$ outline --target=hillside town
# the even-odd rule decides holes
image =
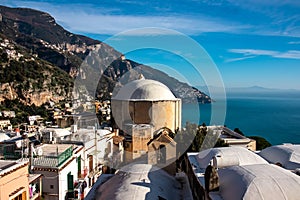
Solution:
[[[299,142],[300,97],[298,60],[300,55],[299,44],[299,5],[293,1],[274,2],[260,1],[243,2],[233,1],[125,1],[90,2],[60,1],[11,1],[4,1],[0,8],[0,200],[202,200],[283,200],[298,200],[300,185],[300,144],[287,143],[286,141]],[[213,108],[227,107],[223,122],[213,124]],[[250,126],[253,136],[244,133],[238,128],[232,129],[226,126],[231,117],[230,125],[245,129],[241,124]],[[239,94],[231,99],[226,98],[228,85]],[[183,118],[193,114],[198,115],[195,124]],[[217,105],[219,95],[226,102],[221,106]],[[258,90],[259,94],[255,99],[248,94]],[[211,119],[207,125],[200,111]],[[193,105],[189,112],[183,108],[187,105]],[[217,90],[221,94],[213,95],[210,90]],[[238,101],[240,96],[250,101]],[[261,136],[271,140],[274,146]]]
[[[13,111],[1,111],[0,164],[0,199],[43,199],[47,200],[80,199],[178,199],[256,199],[298,199],[297,192],[300,187],[300,145],[286,144],[269,147],[260,151],[256,151],[256,141],[231,130],[223,125],[202,126],[198,127],[207,130],[206,138],[215,138],[222,141],[224,147],[205,146],[195,152],[184,151],[181,147],[181,140],[176,139],[176,135],[180,135],[178,130],[184,129],[181,124],[181,99],[175,97],[168,87],[157,81],[145,79],[142,75],[139,80],[132,81],[122,87],[118,93],[109,100],[101,102],[84,102],[82,112],[76,112],[70,104],[66,104],[63,109],[56,108],[54,102],[48,109],[53,115],[54,122],[45,122],[40,115],[28,116],[28,121],[13,127],[9,121],[17,114]]]

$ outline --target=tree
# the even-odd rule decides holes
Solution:
[[[229,147],[229,144],[225,143],[225,141],[220,139],[218,139],[217,142],[214,147]]]
[[[244,136],[243,132],[238,128],[235,128],[234,131],[235,132],[243,136]]]
[[[268,142],[265,138],[258,136],[250,136],[249,138],[256,140],[256,150],[261,150],[268,147],[272,146],[270,142]]]

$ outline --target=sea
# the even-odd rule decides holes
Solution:
[[[247,136],[260,136],[268,140],[273,145],[281,144],[285,143],[300,144],[300,92],[279,92],[261,93],[240,94],[227,94],[226,103],[225,123],[221,125],[225,125],[231,129],[238,128]],[[182,126],[185,126],[186,122],[210,125],[220,125],[211,121],[212,105],[208,104],[194,104],[190,103],[188,104],[184,103],[182,106]],[[224,102],[216,100],[214,103],[216,108]]]

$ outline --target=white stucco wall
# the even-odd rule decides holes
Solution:
[[[70,163],[59,172],[59,195],[59,200],[65,200],[65,196],[67,192],[68,187],[67,176],[68,172],[69,173],[70,171],[73,176],[73,182],[78,179],[77,172],[78,174],[77,166],[77,162],[75,157]]]

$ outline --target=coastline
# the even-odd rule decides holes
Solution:
[[[227,102],[227,107],[225,125],[232,129],[237,128],[243,131],[246,136],[260,136],[265,138],[273,145],[285,143],[300,143],[300,132],[298,131],[300,128],[300,95],[288,96],[277,95],[273,96],[266,95],[264,96],[256,94],[249,94],[251,95],[237,96],[228,95]],[[208,125],[210,124],[211,106],[210,104],[202,104],[199,106],[195,104],[182,104],[182,125],[184,126],[186,121],[201,124],[204,122]],[[217,100],[214,104],[218,104]]]

